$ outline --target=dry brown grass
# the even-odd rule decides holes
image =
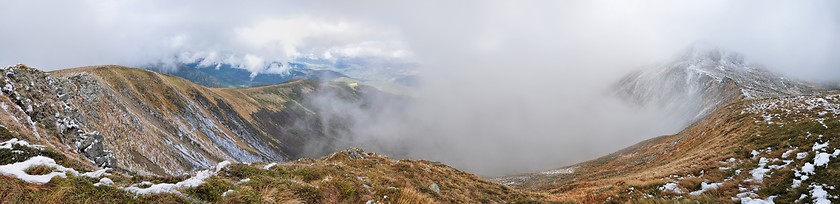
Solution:
[[[398,201],[406,203],[491,203],[541,201],[548,201],[552,198],[543,195],[512,189],[467,173],[442,165],[426,161],[394,161],[375,154],[362,152],[358,154],[366,155],[362,159],[352,158],[345,151],[315,160],[301,160],[294,162],[278,164],[269,170],[259,168],[262,164],[251,166],[240,164],[233,164],[225,180],[234,181],[250,177],[251,182],[243,183],[237,191],[224,200],[239,196],[236,192],[247,192],[243,188],[248,187],[257,193],[259,202],[280,203],[290,201],[302,201],[308,203],[363,203],[370,200],[394,203]],[[437,184],[440,189],[439,194],[429,189],[430,184]]]
[[[784,168],[771,171],[762,183],[749,182],[743,181],[752,176],[747,173],[735,174],[736,169],[747,171],[756,168],[758,159],[751,156],[750,151],[771,148],[773,152],[763,152],[761,157],[780,158],[784,151],[798,147],[800,152],[813,145],[819,139],[803,136],[808,134],[823,135],[827,138],[838,137],[836,133],[840,128],[840,123],[834,118],[824,119],[825,125],[816,122],[814,116],[821,115],[819,109],[791,112],[791,115],[782,118],[784,125],[763,123],[762,116],[743,111],[746,104],[762,101],[760,100],[749,101],[738,101],[719,109],[703,120],[693,125],[677,134],[651,139],[604,157],[577,165],[577,172],[571,174],[547,176],[541,175],[530,175],[534,178],[522,184],[524,188],[551,193],[559,199],[584,203],[729,203],[739,192],[739,185],[755,185],[761,189],[756,192],[762,198],[777,194],[776,201],[787,203],[795,201],[802,194],[807,194],[807,188],[790,189],[793,168],[799,168],[805,161],[796,161]],[[723,183],[718,189],[707,191],[698,196],[659,191],[658,187],[668,182],[676,182],[685,191],[700,190],[700,183]],[[826,176],[821,178],[810,178],[823,183],[835,183],[838,177]],[[787,114],[782,110],[770,110],[770,113]],[[730,158],[735,158],[737,162],[731,163],[722,162]],[[834,174],[829,170],[817,175]]]
[[[551,193],[561,199],[585,203],[599,203],[606,202],[608,197],[628,199],[642,194],[629,193],[629,188],[634,187],[638,192],[641,187],[646,191],[659,191],[655,188],[665,183],[662,179],[674,174],[685,178],[678,182],[680,186],[689,190],[698,190],[704,179],[720,180],[728,176],[728,172],[717,169],[723,164],[718,162],[730,157],[737,157],[739,144],[743,144],[748,132],[755,128],[750,119],[740,116],[740,103],[721,108],[706,119],[675,135],[659,137],[651,139],[604,157],[577,165],[577,171],[572,174],[549,176],[535,175],[534,181],[525,184],[524,188]],[[686,175],[699,176],[702,169],[705,174],[703,178],[693,178]],[[722,189],[718,192],[729,192],[729,189]]]
[[[36,165],[38,166],[33,166],[28,168],[24,170],[24,172],[30,175],[43,175],[48,174],[56,170],[55,168],[43,165]]]
[[[421,193],[411,188],[402,188],[399,193],[399,195],[396,201],[397,204],[430,204],[439,203],[427,195],[423,193]]]
[[[689,191],[693,191],[701,189],[701,184],[704,180],[704,179],[696,177],[687,177],[685,178],[684,178],[680,181],[677,183],[681,186],[689,190]]]

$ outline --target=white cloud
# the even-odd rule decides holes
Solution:
[[[190,42],[191,39],[204,37],[200,36],[193,37],[183,34],[177,35],[171,39],[171,45],[177,53],[176,60],[164,61],[169,62],[191,63],[196,62],[205,67],[210,67],[221,63],[225,63],[257,73],[267,72],[280,73],[287,71],[288,66],[282,66],[277,63],[285,63],[294,61],[298,58],[307,58],[326,59],[334,61],[338,58],[364,58],[388,60],[409,60],[410,53],[394,31],[369,25],[341,20],[329,20],[319,19],[303,16],[284,18],[272,18],[248,25],[236,26],[230,29],[233,39],[209,46],[196,46],[197,42]]]
[[[255,55],[250,54],[246,54],[243,59],[244,61],[241,65],[245,67],[244,68],[248,69],[252,72],[257,72],[260,70],[254,70],[255,68],[257,69],[261,69],[265,67],[266,67],[265,59],[262,58]]]
[[[86,1],[80,2],[47,1],[43,2],[0,2],[0,25],[6,32],[0,33],[0,64],[24,63],[47,70],[98,64],[120,64],[132,66],[161,62],[171,68],[174,64],[195,62],[208,67],[221,63],[230,63],[234,66],[257,72],[264,71],[281,72],[289,66],[279,66],[277,62],[287,62],[300,57],[320,58],[327,56],[331,59],[346,57],[389,58],[402,58],[410,53],[403,42],[399,33],[385,25],[368,23],[352,17],[321,15],[312,8],[298,12],[291,12],[306,6],[299,3],[269,1],[243,4],[222,2],[189,1],[173,3],[166,1]]]

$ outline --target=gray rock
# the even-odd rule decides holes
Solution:
[[[439,194],[440,193],[440,189],[438,185],[435,183],[431,183],[433,184],[429,185],[429,189]]]
[[[365,159],[365,155],[363,151],[359,148],[352,148],[345,150],[345,153],[352,159]]]

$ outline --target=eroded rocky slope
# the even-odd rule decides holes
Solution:
[[[211,167],[220,161],[227,160],[240,162],[281,161],[308,156],[322,156],[338,149],[340,140],[336,135],[347,130],[342,121],[328,121],[320,116],[319,108],[307,100],[307,96],[330,93],[335,99],[363,104],[365,95],[382,94],[375,89],[339,82],[319,82],[307,80],[297,80],[282,84],[240,89],[214,89],[203,87],[179,78],[139,69],[115,66],[86,67],[46,73],[23,65],[5,67],[1,80],[3,91],[0,101],[0,122],[8,129],[19,134],[24,139],[58,149],[81,161],[87,161],[96,166],[117,168],[140,174],[175,175]]]

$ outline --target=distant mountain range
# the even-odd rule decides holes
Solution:
[[[297,79],[305,79],[329,81],[338,78],[346,76],[338,72],[327,70],[316,70],[310,69],[302,64],[292,64],[287,73],[253,73],[245,69],[232,67],[230,64],[220,64],[208,67],[203,67],[197,63],[190,63],[188,64],[179,64],[175,69],[169,68],[162,68],[162,66],[147,66],[146,68],[153,71],[177,76],[207,87],[222,88],[235,88],[248,87],[277,84]]]
[[[191,63],[159,64],[151,64],[142,66],[143,68],[157,72],[177,76],[207,87],[220,88],[235,88],[259,86],[282,83],[296,79],[306,79],[328,81],[339,78],[349,78],[355,80],[369,82],[376,84],[386,84],[406,87],[417,86],[417,80],[411,65],[401,64],[393,64],[374,61],[370,62],[359,59],[341,59],[334,62],[325,60],[304,58],[299,58],[292,62],[284,63],[274,63],[282,72],[275,70],[263,70],[254,72],[235,65],[224,63],[217,63],[210,65],[202,65],[200,60]]]

